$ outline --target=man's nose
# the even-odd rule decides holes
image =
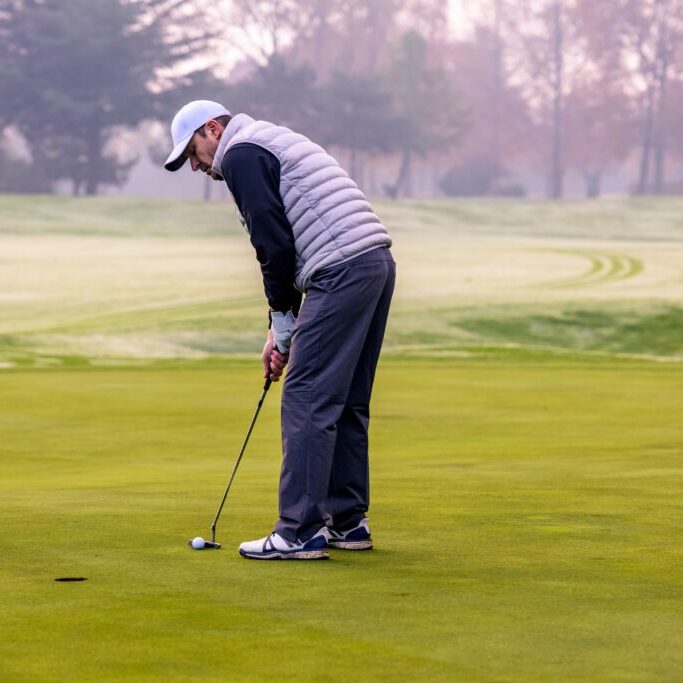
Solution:
[[[193,172],[198,170],[199,166],[199,162],[194,157],[190,157],[190,161],[192,169]]]

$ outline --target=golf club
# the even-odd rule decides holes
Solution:
[[[221,501],[211,526],[211,541],[204,540],[200,537],[187,541],[187,545],[195,549],[219,549],[222,545],[216,541],[216,527],[233,481],[247,445],[266,395],[272,383],[269,377],[265,382],[261,396],[259,400],[248,430],[240,451],[235,463],[232,473],[228,481]]]

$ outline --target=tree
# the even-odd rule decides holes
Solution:
[[[635,122],[630,100],[624,92],[614,87],[612,83],[603,79],[587,81],[576,86],[566,101],[566,113],[567,165],[580,172],[586,185],[586,197],[593,198],[600,196],[602,178],[605,171],[611,166],[624,161],[633,146],[633,141],[636,133]]]
[[[234,84],[220,89],[225,91],[225,100],[237,111],[247,111],[254,117],[277,122],[292,128],[301,130],[313,136],[320,134],[319,115],[319,95],[314,72],[309,66],[297,66],[289,64],[279,55],[272,55],[267,63],[258,67],[246,77]]]
[[[367,77],[378,76],[391,59],[395,44],[407,27],[417,31],[432,47],[446,40],[447,28],[447,4],[440,0],[334,0],[299,0],[299,6],[303,6],[298,15],[306,17],[297,34],[297,39],[291,42],[287,55],[298,63],[309,63],[315,70],[320,82],[328,81],[335,72],[343,72],[349,75]]]
[[[449,48],[447,67],[467,109],[469,125],[458,154],[469,164],[476,164],[480,168],[487,167],[487,192],[497,192],[512,162],[524,155],[532,144],[534,128],[528,106],[518,85],[512,83],[511,70],[507,64],[505,52],[505,36],[501,33],[502,9],[497,1],[492,16],[481,18],[469,38],[458,41]]]
[[[679,160],[683,159],[683,79],[679,78],[670,82],[670,85],[667,96],[667,105],[663,113],[663,125],[668,134],[666,141],[667,145],[666,149],[675,157]],[[683,185],[679,181],[677,189],[679,193],[683,193]],[[661,191],[665,192],[669,191],[667,187],[662,181]]]
[[[570,18],[575,0],[519,0],[513,4],[508,2],[505,30],[509,38],[512,60],[512,68],[535,120],[537,132],[546,142],[544,151],[548,159],[548,195],[555,199],[563,197],[566,159],[565,122],[566,99],[571,90],[575,75],[583,67],[583,58],[579,46],[579,41]]]
[[[400,133],[395,143],[402,155],[398,176],[394,184],[386,189],[392,197],[411,193],[411,169],[413,156],[425,156],[436,151],[446,151],[458,142],[466,125],[466,116],[454,87],[443,68],[429,65],[428,45],[426,41],[417,31],[408,31],[402,35],[387,70],[387,80],[395,109],[400,121]]]
[[[325,144],[338,146],[350,150],[350,161],[349,172],[354,179],[359,180],[361,175],[359,158],[362,153],[373,154],[392,151],[395,147],[397,138],[402,134],[403,121],[394,114],[390,95],[386,91],[386,85],[377,77],[350,76],[342,73],[335,73],[331,80],[321,91],[321,124],[324,129],[322,140]]]
[[[440,44],[446,46],[449,40],[448,34],[449,30],[449,8],[448,3],[441,0],[407,0],[403,8],[401,18],[404,24],[410,26],[419,33],[431,44]]]
[[[606,38],[614,29],[605,21],[609,15],[606,11],[609,5],[609,0],[598,7],[594,4],[579,0],[568,12],[567,17],[580,48],[582,68],[574,75],[572,89],[566,97],[566,153],[567,165],[577,170],[584,177],[587,197],[599,197],[603,174],[608,168],[624,161],[632,149],[637,135],[634,104],[629,92],[630,80],[622,65],[618,42]]]
[[[679,0],[608,0],[598,3],[579,0],[582,13],[587,17],[589,48],[592,56],[611,55],[620,70],[623,89],[638,105],[640,124],[640,157],[636,192],[641,195],[651,191],[661,193],[665,182],[665,163],[667,152],[675,146],[675,139],[670,128],[673,118],[669,100],[671,92],[683,76],[683,2]]]
[[[241,79],[229,88],[229,102],[244,103],[250,114],[295,126],[325,144],[340,146],[350,151],[350,175],[360,177],[362,156],[399,151],[403,156],[398,181],[389,190],[396,194],[410,190],[411,158],[448,147],[461,123],[462,115],[444,69],[434,63],[434,44],[444,39],[446,14],[443,4],[434,0],[341,0],[332,4],[321,0],[258,0],[233,0],[233,8],[240,11],[240,22],[235,22],[234,30],[242,41],[258,32],[266,35],[259,48],[250,50],[252,64],[243,61],[233,71]],[[418,31],[403,33],[405,25],[412,22],[433,39],[430,45]],[[398,43],[399,57],[392,53]],[[434,103],[442,109],[435,112]]]
[[[3,91],[3,120],[16,126],[28,143],[37,177],[52,180],[67,178],[72,181],[75,193],[95,194],[100,184],[121,182],[135,159],[122,157],[112,146],[112,136],[118,130],[134,126],[159,112],[163,87],[174,81],[167,70],[191,55],[192,43],[186,36],[171,38],[165,22],[180,5],[176,0],[100,0],[94,3],[83,0],[5,0],[0,7],[0,34],[6,38],[0,56],[0,74],[5,84]],[[188,76],[187,72],[180,77],[181,85],[187,84]]]
[[[622,5],[622,26],[625,38],[625,48],[633,56],[642,85],[643,101],[641,156],[637,190],[638,194],[643,194],[651,189],[656,193],[662,193],[664,182],[664,166],[668,140],[668,132],[666,128],[666,115],[668,91],[676,65],[678,46],[683,38],[681,23],[683,19],[683,3],[672,0],[627,0]]]
[[[0,133],[0,193],[23,193],[48,191],[49,187],[37,183],[31,172],[31,166],[22,149],[23,145],[17,145],[16,131],[11,128],[6,128],[4,134]]]
[[[315,8],[309,3],[298,0],[232,0],[227,5],[227,11],[219,6],[215,8],[218,20],[227,20],[228,34],[230,42],[239,49],[240,54],[258,66],[264,66],[273,58],[282,56],[294,44],[298,42]]]

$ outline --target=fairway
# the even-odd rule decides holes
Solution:
[[[585,202],[446,201],[377,203],[378,212],[392,233],[399,277],[384,351],[404,355],[477,355],[484,349],[532,349],[608,356],[683,359],[683,240],[683,200],[651,200]],[[0,197],[0,361],[4,366],[47,367],[65,364],[104,364],[243,356],[252,358],[263,342],[267,307],[253,250],[232,205],[226,203],[168,202],[116,199],[22,198]]]
[[[266,310],[253,252],[229,205],[1,197],[0,243],[0,589],[2,593],[0,680],[5,681],[460,681],[673,681],[683,679],[683,345],[681,201],[572,203],[402,202],[378,207],[394,238],[400,283],[373,402],[370,517],[376,549],[369,553],[332,552],[329,563],[247,562],[236,554],[239,542],[266,534],[276,519],[279,466],[279,384],[269,394],[219,526],[220,552],[192,552],[184,541],[206,535],[262,387],[259,364]],[[58,577],[85,577],[84,582],[56,583]]]

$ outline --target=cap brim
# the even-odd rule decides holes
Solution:
[[[191,140],[193,133],[191,133],[187,136],[176,145],[164,164],[165,169],[169,171],[176,171],[180,169],[186,161],[186,157],[184,155],[185,150]]]

